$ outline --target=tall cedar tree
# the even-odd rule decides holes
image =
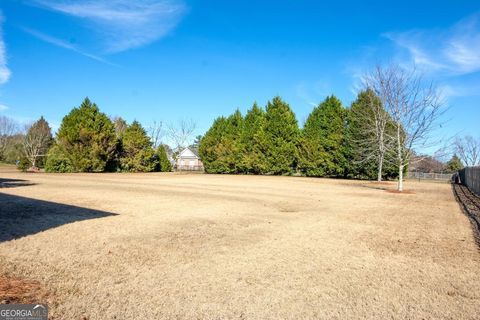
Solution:
[[[266,118],[265,111],[259,107],[255,102],[251,109],[247,113],[244,119],[244,124],[240,139],[241,143],[241,150],[242,156],[240,166],[240,170],[244,173],[261,174],[267,172],[268,165],[266,159],[265,152],[266,154],[267,144],[265,132]]]
[[[202,161],[204,165],[205,172],[210,173],[222,173],[223,165],[219,159],[217,150],[220,139],[226,126],[226,117],[219,117],[214,120],[212,125],[202,138],[199,145],[199,154]]]
[[[145,130],[138,121],[135,121],[124,130],[122,141],[122,150],[120,160],[121,169],[124,171],[133,172],[150,172],[155,170],[157,164],[154,151],[150,139]]]
[[[277,96],[271,102],[269,101],[266,108],[266,123],[265,128],[266,148],[267,168],[265,173],[276,174],[291,174],[295,169],[297,161],[297,144],[299,136],[299,132],[298,123],[289,105]]]
[[[164,172],[171,172],[173,168],[171,163],[168,157],[167,151],[164,145],[161,145],[157,148],[156,155],[158,163],[157,171]]]
[[[388,147],[389,142],[388,137],[394,134],[394,127],[391,118],[386,125],[384,142],[387,148],[382,157],[378,146],[377,135],[374,131],[375,115],[374,109],[381,108],[381,101],[372,90],[366,90],[360,92],[348,111],[347,116],[347,128],[345,133],[346,139],[346,149],[349,151],[347,155],[349,173],[351,177],[366,179],[373,179],[378,178],[378,170],[383,178],[395,177],[398,173],[392,160],[394,155]]]
[[[199,148],[199,153],[204,165],[206,173],[239,173],[241,160],[242,158],[240,136],[243,126],[243,117],[238,110],[227,118],[221,117],[216,119],[211,127],[201,140]]]
[[[344,174],[345,161],[343,144],[345,121],[345,110],[342,105],[340,100],[333,96],[328,97],[320,105],[313,109],[306,121],[302,132],[302,136],[299,145],[299,169],[308,176],[339,176]]]
[[[57,142],[60,150],[69,160],[73,171],[80,172],[101,172],[106,170],[108,162],[112,160],[116,145],[116,141],[114,125],[106,115],[100,111],[96,104],[85,98],[81,106],[72,110],[68,115],[64,117],[57,135]]]

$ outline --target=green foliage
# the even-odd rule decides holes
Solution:
[[[114,125],[104,113],[100,112],[96,104],[92,103],[86,97],[81,106],[72,110],[68,115],[64,117],[57,135],[57,143],[63,154],[67,156],[75,172],[100,172],[105,171],[109,162],[113,160],[114,153],[116,148],[116,139]]]
[[[223,165],[219,159],[219,155],[217,150],[222,148],[219,145],[220,138],[222,135],[226,126],[226,117],[219,117],[214,120],[212,125],[202,138],[200,142],[199,149],[199,155],[203,162],[206,173],[222,173]]]
[[[157,166],[156,171],[165,172],[170,172],[173,170],[171,162],[169,161],[166,149],[164,145],[160,145],[157,150],[156,153],[157,161],[158,165]]]
[[[24,152],[23,143],[24,135],[20,134],[18,134],[7,137],[6,146],[4,154],[4,158],[2,160],[6,163],[14,164],[18,161],[20,161],[20,159],[25,157]]]
[[[241,160],[239,167],[241,172],[246,173],[259,174],[267,172],[268,166],[266,156],[267,144],[265,132],[266,118],[264,110],[258,107],[258,106],[255,102],[251,109],[247,113],[244,119],[244,126],[240,136]]]
[[[216,119],[211,127],[201,140],[199,148],[199,153],[203,163],[206,172],[211,173],[238,173],[240,170],[240,165],[242,157],[241,148],[240,135],[243,129],[243,117],[238,110],[227,118],[221,117]]]
[[[123,171],[134,172],[150,172],[155,170],[157,164],[151,142],[145,130],[138,121],[134,121],[123,133],[122,146],[122,150],[120,160],[120,166]]]
[[[456,172],[464,168],[464,166],[462,162],[459,157],[455,154],[454,154],[451,159],[447,162],[446,167],[447,170],[451,172]]]
[[[323,102],[313,110],[307,119],[302,132],[301,140],[299,144],[299,169],[308,176],[340,176],[344,174],[345,159],[344,154],[343,144],[345,124],[345,110],[340,101],[335,96],[330,96]]]
[[[347,112],[346,120],[347,124],[345,132],[345,155],[347,162],[345,168],[348,172],[348,176],[363,179],[373,179],[377,178],[378,160],[379,151],[376,145],[373,141],[375,140],[374,135],[375,135],[373,125],[375,115],[371,106],[381,107],[381,101],[370,89],[359,93],[356,100],[352,104],[350,108]],[[399,174],[393,160],[394,155],[393,152],[386,152],[383,165],[383,178],[395,177]],[[387,135],[391,135],[395,134],[395,130],[393,120],[387,124],[386,131]]]
[[[19,160],[17,165],[17,169],[21,171],[26,172],[31,166],[31,164],[28,158],[24,156],[22,156]]]
[[[50,148],[47,155],[45,166],[45,172],[57,172],[61,173],[74,172],[74,168],[69,158],[63,152],[59,146],[55,144],[55,145]]]
[[[266,150],[265,151],[267,166],[266,173],[277,174],[288,174],[293,173],[297,162],[297,144],[299,136],[299,130],[297,121],[294,114],[287,103],[277,96],[271,102],[269,101],[266,108],[265,129]]]

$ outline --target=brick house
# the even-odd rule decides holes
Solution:
[[[186,171],[202,171],[203,169],[203,164],[200,159],[196,150],[191,149],[193,148],[186,147],[188,148],[185,148],[178,154],[175,165],[176,170],[181,171],[185,170]]]

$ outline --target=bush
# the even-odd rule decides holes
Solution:
[[[158,166],[156,171],[165,172],[171,172],[173,168],[171,162],[169,161],[167,153],[165,147],[162,145],[160,145],[157,150],[156,154]]]
[[[25,172],[29,169],[31,165],[29,160],[24,156],[22,156],[19,160],[17,165],[17,169],[21,171]]]
[[[59,172],[61,173],[74,172],[74,168],[71,162],[68,157],[64,154],[58,145],[54,145],[48,152],[45,167],[45,172]]]

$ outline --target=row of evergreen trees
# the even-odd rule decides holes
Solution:
[[[215,120],[200,142],[199,151],[207,173],[235,173],[284,175],[297,174],[320,177],[335,177],[376,178],[377,166],[375,158],[365,160],[358,147],[358,141],[365,141],[368,134],[364,131],[364,119],[359,119],[359,115],[367,112],[375,96],[371,91],[361,92],[350,108],[345,108],[335,96],[328,97],[311,112],[302,128],[299,127],[297,120],[289,105],[278,96],[268,102],[265,111],[255,103],[244,117],[238,110],[228,117],[220,117]],[[397,173],[394,165],[387,163],[383,171],[384,178],[395,177]]]
[[[116,171],[137,172],[172,171],[172,166],[168,159],[166,150],[163,145],[154,150],[152,143],[145,130],[138,121],[128,125],[121,119],[114,124],[105,114],[101,112],[95,103],[86,98],[80,107],[74,109],[64,117],[55,139],[53,146],[49,149],[46,159],[45,168],[46,172],[93,172]]]

